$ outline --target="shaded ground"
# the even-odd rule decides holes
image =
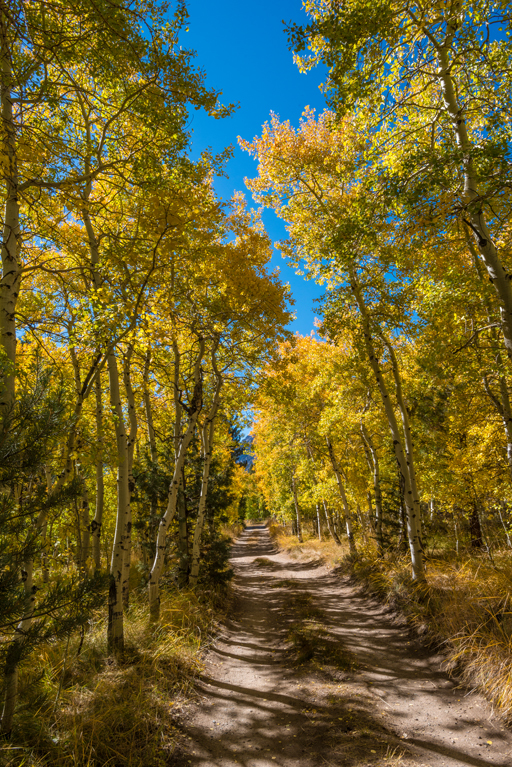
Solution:
[[[182,727],[189,744],[184,762],[199,767],[271,767],[297,767],[385,765],[429,765],[512,766],[512,734],[501,725],[483,699],[460,688],[441,671],[441,659],[412,642],[405,627],[399,626],[385,607],[361,595],[318,561],[300,562],[276,550],[265,527],[248,528],[233,546],[232,563],[236,570],[234,610],[207,657],[205,671],[199,686],[199,702],[190,707]]]

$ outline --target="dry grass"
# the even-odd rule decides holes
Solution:
[[[494,555],[494,563],[477,556],[457,557],[446,551],[443,559],[429,559],[427,566],[428,589],[418,589],[411,580],[409,558],[393,556],[377,559],[375,552],[368,548],[355,559],[347,555],[347,549],[309,539],[303,545],[277,526],[273,526],[272,533],[281,548],[309,557],[313,554],[320,556],[329,564],[352,576],[374,594],[394,606],[425,639],[442,646],[446,653],[446,669],[457,675],[467,685],[483,693],[507,723],[512,723],[512,562],[509,551]]]
[[[259,567],[275,567],[275,563],[271,560],[265,557],[258,557],[253,560],[254,564]]]
[[[147,606],[142,595],[133,600],[125,623],[126,649],[121,659],[115,659],[107,653],[104,615],[95,616],[78,655],[80,637],[73,637],[69,643],[58,643],[44,648],[21,670],[21,703],[11,743],[0,747],[0,767],[104,767],[162,767],[177,763],[180,751],[180,737],[177,712],[192,692],[194,679],[201,667],[200,650],[211,634],[219,615],[212,605],[199,600],[193,592],[175,592],[162,597],[161,622],[156,627],[148,624]]]
[[[234,522],[230,524],[227,523],[220,526],[220,531],[221,535],[226,537],[233,541],[234,541],[240,536],[244,529],[244,525],[240,522]]]
[[[348,543],[343,540],[341,546],[336,544],[332,539],[319,541],[318,538],[306,533],[303,536],[303,542],[299,542],[296,536],[290,535],[285,528],[271,521],[268,526],[270,534],[280,548],[285,551],[292,557],[319,557],[333,567],[339,565],[344,558],[348,555],[349,551]]]

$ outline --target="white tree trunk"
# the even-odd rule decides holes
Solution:
[[[393,347],[384,337],[383,340],[389,353],[392,365],[393,376],[395,381],[397,403],[401,416],[404,436],[406,459],[409,474],[413,505],[418,524],[419,535],[421,536],[422,532],[421,525],[421,508],[418,487],[417,487],[412,438],[406,403],[404,398],[399,367]]]
[[[425,581],[422,544],[419,529],[419,520],[416,514],[407,460],[393,406],[390,399],[377,355],[373,343],[370,320],[361,290],[353,267],[350,273],[351,285],[363,322],[365,345],[370,365],[377,381],[393,442],[393,447],[400,471],[404,482],[407,530],[412,567],[413,578],[418,581]]]
[[[158,463],[158,456],[155,433],[149,383],[149,379],[151,359],[151,348],[148,347],[146,355],[143,373],[143,397],[146,420],[147,433],[151,462],[156,467]],[[150,503],[150,514],[145,547],[143,553],[144,566],[149,568],[150,553],[149,549],[150,543],[153,539],[157,521],[157,503],[152,496]]]
[[[322,541],[321,526],[320,515],[319,506],[317,502],[316,506],[317,522],[318,532],[317,530],[318,534],[319,541]]]
[[[110,404],[114,416],[117,453],[117,506],[116,523],[111,562],[110,577],[108,628],[108,640],[109,648],[116,653],[122,651],[124,646],[123,605],[122,587],[123,583],[125,553],[124,548],[127,537],[126,529],[129,504],[128,457],[127,438],[120,392],[118,364],[115,354],[111,352],[108,358],[109,381],[110,389]]]
[[[512,416],[508,386],[504,375],[499,377],[500,391],[500,398],[492,390],[487,376],[483,375],[483,381],[485,390],[494,405],[502,420],[507,442],[507,459],[510,476],[512,477]]]
[[[368,452],[367,458],[369,467],[373,477],[373,481],[375,502],[375,526],[374,526],[378,552],[382,553],[383,548],[382,527],[382,496],[380,484],[380,469],[378,455],[370,435],[362,421],[361,424],[361,431],[365,447]]]
[[[302,529],[302,520],[300,507],[298,501],[295,476],[293,474],[292,479],[292,491],[295,509],[296,515],[297,537],[299,542],[303,542]]]
[[[104,499],[103,453],[104,434],[103,433],[103,408],[102,395],[101,376],[99,373],[95,383],[96,413],[96,440],[98,453],[96,459],[96,496],[95,513],[94,518],[91,524],[92,544],[92,556],[95,570],[99,571],[101,567],[101,552],[100,548],[102,523],[103,519]]]
[[[134,491],[133,466],[134,450],[137,437],[138,427],[135,403],[135,398],[131,381],[131,360],[133,352],[133,346],[130,342],[123,359],[123,379],[128,407],[128,417],[130,429],[126,439],[126,446],[128,485],[128,502],[126,510],[125,537],[123,548],[124,554],[122,584],[123,604],[126,609],[129,604],[129,581],[131,562],[132,538],[132,510],[131,499]]]
[[[14,404],[15,392],[16,335],[16,308],[20,288],[21,272],[20,256],[21,246],[20,218],[18,194],[18,161],[16,145],[16,128],[13,110],[13,79],[11,65],[11,53],[9,49],[8,32],[11,23],[2,5],[0,12],[0,92],[2,124],[2,173],[5,189],[1,251],[2,265],[2,277],[0,285],[0,333],[1,345],[5,355],[7,366],[2,372],[3,378],[0,397],[0,415],[3,419],[8,416]]]
[[[353,533],[350,509],[344,486],[332,444],[328,436],[326,436],[326,440],[331,463],[336,479],[344,511],[344,520],[351,553],[356,555],[357,549]]]
[[[155,549],[155,556],[150,574],[149,589],[150,619],[154,621],[159,619],[160,598],[159,591],[160,580],[163,569],[167,531],[176,513],[178,491],[181,483],[181,475],[189,445],[195,430],[198,417],[202,407],[202,393],[201,364],[204,354],[205,346],[204,339],[200,338],[199,343],[199,350],[196,358],[194,374],[194,385],[192,397],[188,410],[188,421],[186,430],[181,438],[177,456],[176,456],[173,476],[170,484],[167,505],[159,524]]]
[[[148,348],[145,361],[143,375],[143,397],[147,428],[147,433],[151,460],[155,465],[158,459],[156,445],[156,439],[152,411],[149,383],[149,377],[151,358],[151,350]]]
[[[90,556],[90,525],[89,508],[88,491],[85,482],[85,477],[83,477],[84,486],[82,490],[81,509],[81,526],[82,530],[81,539],[81,552],[80,563],[81,569],[87,573],[89,554]]]
[[[202,479],[197,520],[193,539],[191,569],[189,580],[190,585],[194,588],[197,584],[200,565],[200,548],[205,516],[207,494],[210,471],[212,453],[214,432],[214,421],[218,410],[220,399],[220,393],[223,381],[217,372],[217,383],[212,406],[201,431],[201,437],[203,457],[203,466]]]

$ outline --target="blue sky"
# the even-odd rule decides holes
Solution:
[[[197,65],[206,71],[208,86],[222,91],[222,103],[238,102],[240,106],[232,118],[214,120],[199,112],[192,112],[190,127],[193,133],[193,156],[208,146],[217,152],[232,144],[236,152],[227,169],[230,178],[218,178],[216,185],[219,195],[228,199],[235,190],[244,191],[252,203],[243,178],[256,176],[256,162],[236,145],[238,135],[248,140],[261,133],[261,127],[273,112],[297,125],[306,104],[322,112],[325,105],[319,86],[322,81],[322,71],[318,69],[303,75],[299,72],[288,49],[283,22],[307,20],[300,0],[262,0],[245,4],[231,0],[188,0],[189,32],[182,35],[182,47],[197,50]],[[290,284],[296,303],[294,308],[297,318],[289,327],[306,335],[312,330],[315,311],[312,300],[322,294],[322,288],[294,273],[276,250],[272,266],[279,266],[282,280]],[[273,241],[284,239],[286,234],[283,225],[271,211],[264,211],[264,221],[268,232]]]

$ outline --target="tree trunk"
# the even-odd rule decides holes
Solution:
[[[292,491],[295,509],[296,515],[296,534],[299,542],[303,543],[302,529],[302,525],[301,512],[300,507],[298,501],[297,493],[295,476],[293,474],[292,479]]]
[[[383,547],[383,542],[382,525],[383,521],[382,504],[382,495],[380,481],[380,468],[378,455],[370,435],[363,423],[361,421],[361,431],[365,447],[368,452],[367,457],[369,467],[372,474],[374,491],[375,505],[375,522],[374,527],[378,553],[382,555]]]
[[[111,563],[110,576],[109,605],[107,637],[109,649],[114,652],[121,652],[124,647],[123,604],[123,596],[122,592],[125,556],[124,546],[127,540],[127,533],[128,511],[130,500],[127,438],[124,420],[124,414],[120,395],[119,374],[116,356],[112,351],[108,358],[108,364],[111,408],[114,415],[117,452],[117,506],[116,523]]]
[[[158,460],[156,444],[156,439],[154,427],[151,402],[149,384],[149,377],[151,358],[151,349],[148,348],[145,361],[143,373],[143,396],[147,428],[147,434],[150,451],[151,460],[155,465]]]
[[[339,518],[328,509],[325,499],[322,499],[322,505],[324,509],[325,516],[329,521],[330,529],[332,537],[336,545],[341,545],[341,542],[338,531],[338,522]]]
[[[178,453],[176,457],[173,476],[170,485],[166,510],[160,520],[155,549],[155,556],[150,574],[149,587],[150,618],[153,622],[159,619],[160,602],[159,585],[164,563],[166,537],[168,529],[176,513],[177,496],[181,482],[181,475],[189,445],[196,427],[197,419],[202,407],[202,390],[201,367],[205,346],[204,339],[199,338],[199,350],[196,358],[194,374],[194,388],[188,411],[188,421],[187,428],[180,440]]]
[[[2,384],[0,396],[0,417],[4,420],[8,417],[14,404],[15,393],[16,333],[16,310],[21,278],[20,254],[21,250],[20,216],[18,194],[18,162],[16,146],[16,126],[13,111],[13,77],[11,65],[11,53],[9,49],[8,32],[11,23],[3,5],[0,9],[0,62],[1,72],[0,93],[3,135],[2,150],[4,186],[5,190],[1,252],[2,264],[2,279],[0,285],[0,332],[1,344],[7,363],[2,371]]]
[[[44,520],[41,526],[42,540],[42,552],[41,556],[42,576],[42,583],[49,583],[48,551],[49,547],[48,526],[46,515],[45,515]],[[45,473],[48,497],[50,495],[53,482],[52,475],[49,467],[45,465]]]
[[[85,478],[82,478],[84,484],[82,489],[81,510],[81,545],[80,568],[83,572],[87,572],[88,560],[90,553],[90,532],[91,528],[90,524],[88,492],[85,483]]]
[[[353,533],[350,509],[339,469],[332,444],[328,436],[326,436],[326,440],[331,463],[336,479],[344,511],[344,520],[351,554],[357,554],[357,549]]]
[[[403,478],[406,510],[407,533],[411,558],[413,579],[419,581],[425,580],[423,556],[423,550],[419,528],[419,521],[416,509],[416,499],[414,497],[408,465],[393,407],[390,399],[373,342],[370,320],[360,287],[353,267],[351,273],[351,286],[363,320],[365,345],[370,365],[377,381],[393,442],[393,446],[400,472]]]
[[[146,419],[148,441],[152,466],[156,468],[158,464],[158,456],[153,418],[149,384],[149,377],[151,357],[151,350],[148,346],[143,373],[143,396]],[[153,542],[156,537],[156,532],[158,521],[158,512],[156,498],[152,496],[150,502],[150,514],[149,521],[146,533],[146,539],[144,551],[144,565],[147,566],[147,562],[150,550],[150,542]],[[152,559],[154,556],[154,550],[151,554]],[[176,438],[175,440],[175,455],[176,453]],[[175,359],[175,368],[176,366],[176,357]]]
[[[200,550],[202,531],[204,523],[209,476],[211,463],[214,432],[214,422],[218,409],[220,401],[220,394],[223,381],[215,365],[214,366],[217,380],[215,393],[210,411],[201,431],[201,437],[203,456],[203,470],[197,520],[193,540],[192,557],[190,579],[190,586],[195,587],[197,583],[200,564]]]
[[[421,507],[418,488],[417,485],[414,461],[412,436],[407,409],[403,392],[400,372],[394,349],[387,339],[383,338],[384,343],[389,352],[395,384],[396,398],[401,417],[405,444],[405,457],[409,475],[411,494],[411,498],[414,508],[414,513],[417,520],[418,534],[421,538],[422,533],[421,524]]]
[[[128,485],[128,503],[126,509],[125,536],[123,547],[124,556],[123,561],[122,592],[123,604],[126,609],[129,604],[129,593],[130,585],[129,581],[131,562],[132,538],[132,511],[131,500],[135,487],[133,476],[133,467],[134,451],[138,429],[134,394],[131,382],[131,360],[134,346],[130,343],[123,358],[123,380],[128,406],[128,417],[130,429],[126,439],[126,450]]]
[[[469,520],[469,524],[471,548],[479,550],[484,548],[483,538],[479,514],[478,511],[478,502],[476,499],[473,503]]]
[[[508,528],[506,526],[502,513],[506,511],[506,505],[503,499],[498,507],[498,511],[501,523],[504,530],[508,547],[510,548],[512,547],[512,543],[509,532]]]
[[[99,571],[101,567],[101,530],[103,517],[104,501],[103,451],[104,436],[103,429],[103,407],[102,398],[101,375],[98,374],[95,384],[95,388],[96,406],[95,410],[96,420],[96,441],[97,445],[96,468],[96,496],[95,513],[94,518],[91,524],[92,544],[92,556],[95,570]]]
[[[178,525],[178,585],[180,588],[186,586],[189,580],[190,564],[189,545],[188,516],[185,479],[185,472],[183,467],[181,479],[181,486],[178,495],[177,505]]]
[[[493,392],[487,375],[483,375],[483,380],[485,391],[493,403],[502,420],[503,425],[506,437],[507,447],[507,458],[509,473],[512,479],[512,413],[510,403],[510,399],[507,382],[504,375],[499,376],[500,392],[500,396]],[[500,361],[498,355],[498,363]]]

